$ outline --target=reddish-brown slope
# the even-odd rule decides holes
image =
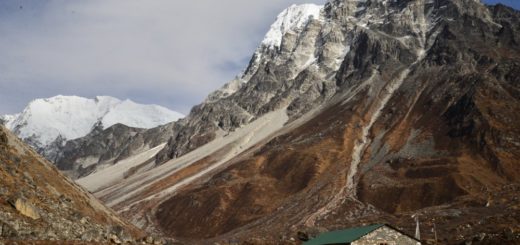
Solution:
[[[381,160],[376,160],[377,150],[373,143],[364,155],[357,196],[362,203],[348,200],[317,221],[316,226],[338,227],[365,222],[379,222],[386,221],[406,225],[411,221],[407,213],[422,212],[435,214],[424,214],[430,219],[440,214],[438,224],[442,232],[441,239],[458,240],[449,231],[468,222],[496,222],[505,226],[494,231],[518,225],[518,207],[502,209],[503,205],[513,205],[516,197],[514,191],[504,191],[503,203],[495,207],[484,208],[487,202],[498,202],[492,194],[498,192],[520,174],[516,169],[515,158],[501,157],[520,153],[514,148],[504,148],[497,158],[499,168],[489,160],[490,156],[471,136],[453,136],[461,133],[458,125],[453,127],[449,112],[460,107],[459,103],[439,105],[439,108],[448,108],[444,115],[432,107],[421,111],[416,108],[426,108],[420,95],[413,108],[396,108],[393,110],[410,113],[386,112],[387,120],[378,122],[371,134],[381,135],[383,130],[388,131],[381,140],[389,150]],[[299,229],[306,230],[304,222],[309,215],[328,203],[343,187],[351,158],[351,150],[358,135],[357,125],[360,119],[363,94],[348,104],[334,106],[299,128],[273,140],[245,160],[236,163],[211,179],[208,183],[177,195],[159,206],[156,216],[161,228],[167,234],[175,237],[198,238],[209,238],[232,232],[260,235],[277,239],[279,234],[294,234]],[[501,128],[476,128],[474,134],[480,135],[490,130],[501,132]],[[516,120],[517,115],[511,111],[501,111],[507,120]],[[449,208],[468,213],[455,218],[450,215]],[[517,135],[518,124],[511,124],[504,129]],[[511,221],[499,216],[510,212],[514,214]],[[473,234],[488,227],[478,227],[469,234]],[[509,108],[516,111],[519,102],[515,102]],[[495,149],[490,141],[485,147]],[[487,111],[499,111],[495,106]],[[400,103],[397,96],[392,103]],[[423,150],[423,156],[414,152]],[[385,213],[395,215],[388,218]],[[411,152],[401,151],[408,148]],[[411,78],[407,82],[416,82]],[[407,226],[410,232],[414,228]],[[375,210],[365,205],[372,205]]]
[[[435,217],[439,231],[439,240],[449,243],[488,233],[496,234],[474,239],[510,239],[518,236],[520,220],[518,200],[520,143],[520,109],[518,81],[518,57],[497,48],[490,59],[497,62],[482,62],[475,67],[468,63],[454,64],[452,68],[439,67],[433,53],[444,52],[435,49],[411,74],[386,106],[370,132],[371,141],[363,155],[356,179],[358,183],[356,196],[358,200],[346,198],[336,205],[328,206],[344,187],[349,170],[353,146],[360,137],[360,129],[374,113],[373,109],[378,97],[369,95],[367,88],[346,104],[336,103],[302,126],[282,136],[277,137],[251,155],[222,171],[205,184],[188,189],[160,205],[155,216],[161,230],[169,235],[189,239],[211,238],[266,239],[270,241],[284,240],[302,230],[311,232],[318,227],[334,228],[373,222],[391,222],[413,232],[410,214],[421,212],[428,227]],[[374,84],[395,78],[397,73],[391,70],[380,74]],[[318,215],[311,227],[305,227],[309,218],[323,207],[331,208]],[[433,234],[426,231],[425,237],[430,240]]]

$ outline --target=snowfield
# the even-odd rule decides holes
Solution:
[[[323,5],[307,4],[302,4],[300,5],[293,5],[286,9],[281,13],[280,13],[263,40],[262,44],[270,48],[279,48],[282,42],[283,36],[287,33],[294,30],[304,28],[307,23],[312,19],[323,20],[321,13],[324,6]]]
[[[101,123],[104,129],[119,123],[127,126],[141,128],[151,128],[174,121],[184,117],[182,114],[157,105],[142,105],[129,100],[122,101],[113,97],[105,96],[99,96],[91,99],[75,96],[60,96],[50,98],[33,100],[21,113],[14,115],[5,115],[1,117],[6,121],[5,126],[23,139],[31,138],[32,144],[41,147],[45,147],[60,137],[65,140],[70,140],[82,137],[90,133],[95,125]]]

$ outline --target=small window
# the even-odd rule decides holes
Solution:
[[[378,244],[380,245],[389,245],[389,244],[385,242],[381,242],[381,243]]]

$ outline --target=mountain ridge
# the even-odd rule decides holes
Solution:
[[[40,135],[40,139],[37,142],[43,146],[47,145],[60,136],[67,140],[70,140],[82,137],[89,133],[96,124],[100,125],[105,129],[117,123],[124,124],[131,127],[144,128],[151,128],[177,120],[184,116],[179,113],[171,111],[163,107],[155,105],[140,105],[128,99],[123,101],[109,96],[97,96],[93,99],[89,99],[76,96],[67,96],[59,95],[50,98],[33,100],[28,105],[21,113],[10,115],[3,115],[2,117],[7,127],[15,132],[23,138],[28,138],[34,135]],[[37,119],[31,117],[40,117],[56,121],[53,122],[54,128],[49,125],[40,126],[36,125],[32,129],[31,124],[38,124]],[[157,116],[150,119],[145,119],[149,115],[138,116],[129,116],[133,113],[143,113],[147,110],[151,110],[150,115],[157,114]],[[73,113],[77,113],[85,110],[87,115],[70,115]],[[73,120],[86,121],[83,125],[79,124]],[[60,128],[58,126],[66,123],[71,124]]]
[[[97,96],[91,99],[75,96],[67,96],[59,95],[50,98],[33,100],[21,113],[13,115],[5,115],[0,118],[7,127],[51,161],[58,163],[67,147],[67,143],[109,128],[118,124],[123,124],[130,128],[136,128],[128,130],[135,132],[143,130],[137,128],[152,128],[175,121],[183,117],[181,114],[157,105],[142,105],[129,100],[121,100],[108,96]]]
[[[509,8],[487,7],[475,0],[393,1],[350,1],[334,0],[327,3],[320,12],[321,17],[309,19],[304,28],[285,33],[279,49],[258,48],[243,76],[248,82],[231,81],[231,91],[207,100],[193,109],[187,117],[175,125],[168,143],[155,159],[157,168],[138,173],[94,194],[123,215],[145,229],[160,230],[165,234],[191,243],[218,242],[235,239],[260,244],[277,244],[288,240],[298,232],[314,234],[319,230],[386,221],[409,231],[414,230],[409,221],[410,214],[420,212],[429,226],[434,218],[442,230],[441,240],[451,245],[475,239],[483,243],[502,238],[502,232],[518,237],[518,230],[507,230],[508,224],[518,225],[518,218],[508,218],[508,213],[518,214],[513,191],[519,184],[514,180],[520,172],[514,159],[518,154],[519,128],[506,122],[516,121],[518,63],[520,51],[518,44],[520,13]],[[288,116],[287,122],[267,135],[251,135],[263,138],[242,149],[234,147],[250,137],[240,131],[267,119],[271,113],[282,111]],[[231,141],[220,147],[213,145],[227,138]],[[433,234],[425,233],[426,239],[433,239]],[[501,202],[493,192],[505,197]],[[487,234],[476,238],[478,232]]]

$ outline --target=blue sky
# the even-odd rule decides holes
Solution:
[[[135,0],[0,0],[0,87],[0,114],[20,112],[31,99],[51,97],[59,94],[92,97],[99,95],[108,95],[123,99],[129,98],[136,102],[158,104],[186,114],[192,106],[202,101],[206,95],[230,80],[244,69],[254,51],[278,13],[291,4],[310,3],[323,4],[326,0],[202,0],[181,1],[161,0],[148,1]],[[518,7],[520,0],[501,0],[507,4]]]
[[[485,2],[487,4],[493,4],[502,3],[502,4],[510,6],[517,9],[520,9],[520,0],[486,0],[482,1]]]

